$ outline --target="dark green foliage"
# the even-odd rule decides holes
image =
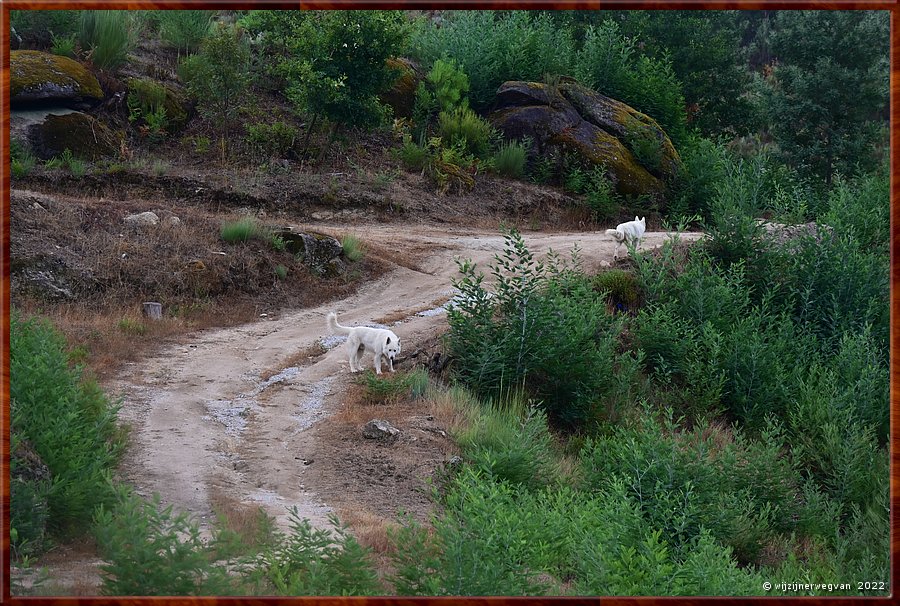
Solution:
[[[151,503],[122,489],[115,507],[101,507],[95,515],[95,534],[100,551],[107,563],[101,566],[103,583],[102,592],[107,595],[229,595],[234,593],[233,583],[224,569],[211,563],[207,545],[201,537],[198,522],[184,513],[174,513],[171,505],[162,510],[159,494],[155,494]]]
[[[204,39],[210,32],[214,12],[201,10],[163,10],[157,12],[158,17],[160,38],[169,45],[177,49],[181,53],[196,52]]]
[[[115,424],[117,407],[108,401],[95,382],[85,379],[81,370],[70,366],[64,339],[49,323],[31,318],[23,319],[15,312],[10,320],[10,414],[18,439],[26,439],[50,470],[51,480],[47,494],[49,513],[47,524],[51,532],[64,534],[84,527],[96,506],[112,502],[113,494],[110,476],[124,445],[123,438]],[[13,517],[21,519],[44,515],[38,508],[30,511],[13,511]],[[12,500],[18,505],[25,505],[30,499],[23,493]],[[42,494],[43,488],[32,487],[34,494]]]
[[[369,550],[360,546],[354,537],[334,517],[330,521],[336,530],[332,531],[313,528],[307,519],[301,519],[295,507],[290,509],[290,533],[286,535],[276,531],[273,546],[263,551],[250,570],[245,574],[257,593],[296,596],[313,595],[318,596],[341,595],[383,595],[385,591],[376,574]]]
[[[508,80],[540,81],[545,73],[565,74],[570,67],[573,54],[573,42],[569,32],[555,28],[550,18],[542,15],[534,17],[526,11],[443,11],[443,23],[439,27],[428,21],[419,21],[419,27],[413,32],[412,50],[424,64],[429,65],[440,59],[454,59],[469,78],[469,98],[473,107],[480,111],[486,109],[491,103],[499,85]]]
[[[449,348],[458,361],[455,368],[459,378],[481,395],[495,395],[512,386],[524,385],[527,391],[540,401],[552,420],[566,424],[580,423],[590,416],[591,406],[609,386],[613,360],[614,326],[606,312],[604,303],[596,299],[588,281],[554,259],[547,265],[536,261],[516,231],[506,233],[506,251],[497,257],[491,272],[496,280],[496,292],[492,297],[482,285],[484,274],[476,274],[474,265],[467,262],[459,263],[463,278],[453,283],[461,292],[458,304],[449,310]]]
[[[838,233],[851,237],[858,245],[861,250],[865,250],[886,252],[888,247],[890,226],[889,199],[889,172],[883,168],[876,173],[862,176],[850,180],[837,176],[827,198],[827,209],[820,221],[830,226]]]
[[[622,101],[655,119],[678,147],[687,135],[685,104],[681,86],[667,57],[657,59],[637,54],[636,42],[623,36],[617,24],[612,21],[604,21],[598,27],[590,26],[586,30],[583,43],[575,59],[575,77],[585,85],[613,98]]]
[[[581,455],[585,488],[592,490],[609,490],[617,480],[624,484],[651,528],[660,529],[674,546],[688,546],[705,527],[720,542],[731,547],[740,561],[753,561],[765,542],[773,533],[790,529],[795,471],[790,461],[781,456],[783,435],[777,426],[771,426],[756,440],[747,440],[736,427],[730,433],[721,429],[697,427],[691,432],[680,432],[671,415],[658,418],[650,410],[645,410],[643,417],[635,426],[618,428],[612,435],[588,441]]]
[[[16,31],[17,35],[22,38],[23,44],[39,48],[49,48],[54,37],[61,39],[78,33],[80,16],[81,11],[67,10],[10,10],[10,24]]]
[[[286,94],[298,111],[316,116],[322,116],[335,123],[351,126],[372,127],[384,122],[388,109],[378,101],[378,95],[392,85],[397,75],[386,63],[387,58],[398,55],[404,43],[407,27],[401,11],[251,11],[243,22],[253,34],[260,33],[267,37],[266,49],[274,55],[275,70],[286,82]]]
[[[883,11],[779,11],[776,17],[771,40],[771,51],[778,61],[764,87],[762,100],[767,122],[787,162],[829,182],[835,170],[847,175],[875,167],[877,160],[873,153],[876,143],[884,143],[879,124],[888,100],[888,84],[889,14]]]
[[[735,15],[738,11],[599,11],[591,21],[611,18],[619,23],[622,34],[641,46],[641,52],[655,59],[670,62],[675,75],[682,84],[685,100],[690,108],[689,123],[707,135],[724,133],[743,134],[755,127],[755,108],[747,92],[752,75],[746,63]]]
[[[680,146],[679,151],[682,162],[681,168],[673,188],[673,197],[668,206],[668,215],[672,217],[698,215],[706,221],[710,218],[710,202],[714,198],[719,180],[724,177],[725,150],[723,146],[707,139],[692,135]]]
[[[74,59],[76,58],[76,34],[73,33],[68,36],[58,36],[51,34],[52,44],[51,53],[62,56]]]

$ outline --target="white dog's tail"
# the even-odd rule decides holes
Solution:
[[[616,241],[620,242],[625,239],[625,233],[620,232],[616,229],[607,229],[605,232],[606,235],[613,237]]]
[[[344,334],[349,334],[351,330],[350,328],[341,325],[337,323],[336,316],[335,312],[330,312],[327,316],[328,325],[331,331],[335,333]]]

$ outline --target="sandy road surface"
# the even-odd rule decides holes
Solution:
[[[131,444],[120,474],[142,494],[160,493],[163,503],[199,516],[202,528],[208,528],[216,495],[263,507],[284,527],[287,522],[287,507],[294,506],[316,526],[326,526],[331,503],[323,503],[318,484],[348,473],[339,461],[329,460],[329,451],[314,427],[341,406],[342,396],[351,378],[344,346],[338,346],[298,367],[285,367],[287,358],[329,336],[324,315],[334,309],[343,324],[368,323],[387,316],[407,318],[390,327],[403,339],[404,354],[446,328],[446,313],[415,314],[435,307],[452,296],[451,278],[458,275],[454,257],[471,258],[483,267],[503,248],[503,237],[497,233],[457,229],[374,225],[353,227],[360,238],[397,251],[418,250],[417,270],[400,266],[347,299],[234,328],[206,331],[128,368],[106,387],[124,398],[120,418],[132,425]],[[574,244],[580,247],[585,269],[594,269],[604,260],[612,261],[614,242],[600,232],[524,235],[529,250],[542,258],[551,248],[567,258]],[[668,237],[662,232],[648,232],[642,248],[658,246]],[[265,382],[261,373],[274,370],[277,374]],[[315,461],[315,475],[303,462]],[[684,234],[682,239],[695,239],[698,234]],[[370,354],[362,361],[371,366]]]

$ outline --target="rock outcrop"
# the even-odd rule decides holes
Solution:
[[[91,116],[80,112],[73,112],[62,115],[49,113],[42,122],[30,124],[27,128],[27,139],[29,146],[38,157],[44,160],[57,156],[67,149],[75,156],[95,160],[100,158],[113,156],[119,152],[122,137]]]
[[[393,85],[380,96],[380,101],[393,109],[394,116],[400,118],[408,118],[412,117],[418,85],[425,78],[419,68],[413,61],[403,58],[389,58],[387,62],[388,66],[396,70],[399,74]]]
[[[504,83],[498,91],[495,109],[488,117],[492,124],[503,132],[506,139],[529,138],[533,144],[532,153],[545,154],[554,149],[562,153],[577,154],[587,165],[604,166],[619,194],[663,196],[667,182],[677,174],[681,161],[668,136],[654,120],[625,104],[605,96],[581,85],[572,78],[561,78],[557,87],[533,82],[511,81]]]
[[[105,96],[96,77],[78,62],[68,58],[38,51],[22,50],[10,52],[10,99],[12,108],[35,103],[47,103],[84,109],[101,101]]]

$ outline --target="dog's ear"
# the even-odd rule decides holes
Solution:
[[[391,342],[391,341],[390,337],[387,337],[386,342],[386,344],[390,344]]]

